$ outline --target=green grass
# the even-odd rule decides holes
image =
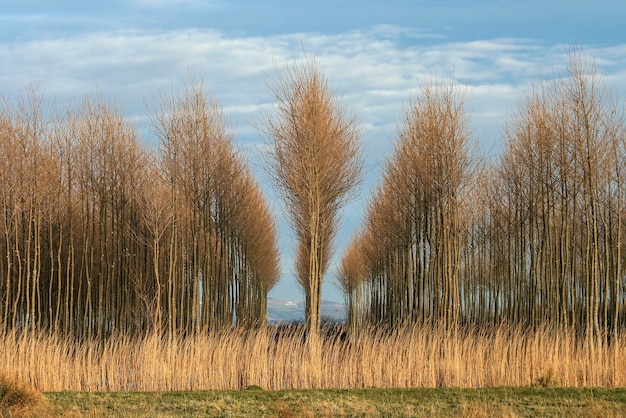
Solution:
[[[255,388],[243,391],[140,392],[114,392],[106,393],[64,392],[46,393],[51,416],[162,417],[199,417],[203,416],[228,417],[252,416],[267,417],[301,417],[338,416],[385,417],[389,416],[424,417],[563,417],[626,417],[626,389],[518,388],[460,389],[362,389],[340,390],[296,390],[266,391]]]

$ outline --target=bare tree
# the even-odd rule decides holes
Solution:
[[[306,318],[309,330],[317,334],[320,323],[319,309],[323,276],[327,268],[333,237],[336,231],[339,211],[352,196],[355,186],[359,183],[362,166],[359,139],[360,134],[355,117],[348,115],[342,104],[335,98],[316,61],[310,58],[303,62],[276,72],[276,77],[270,87],[277,102],[277,110],[266,118],[265,131],[271,141],[268,159],[275,185],[283,197],[298,241],[297,262],[298,279],[305,292],[306,300]]]
[[[238,323],[250,325],[263,323],[266,315],[264,310],[267,294],[277,279],[278,265],[275,225],[262,196],[245,163],[233,146],[233,136],[229,131],[217,101],[209,97],[202,83],[192,79],[186,89],[161,98],[158,108],[153,111],[154,128],[161,144],[159,167],[170,196],[171,225],[168,232],[167,273],[159,276],[159,283],[167,283],[164,289],[167,323],[170,336],[177,330],[194,332],[231,326],[236,317]],[[266,257],[260,256],[257,244],[262,241],[265,245]]]
[[[363,232],[354,245],[361,245],[360,256],[353,246],[344,257],[342,283],[354,294],[354,284],[369,282],[369,320],[375,322],[384,321],[392,326],[400,321],[440,321],[448,325],[457,324],[461,315],[462,298],[461,257],[466,225],[461,218],[463,195],[471,183],[472,165],[469,150],[471,133],[468,127],[469,117],[464,111],[464,98],[456,92],[454,85],[425,84],[418,97],[407,106],[402,117],[395,152],[386,163],[383,180],[369,206]],[[355,260],[364,260],[366,274],[354,267]],[[360,312],[360,306],[350,306],[350,312]]]

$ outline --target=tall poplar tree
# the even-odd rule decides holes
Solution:
[[[277,110],[266,118],[264,128],[270,140],[269,163],[276,188],[282,194],[298,241],[297,266],[298,279],[305,292],[307,324],[310,332],[317,333],[320,325],[320,301],[323,276],[327,269],[333,236],[336,231],[339,210],[351,199],[355,186],[359,183],[362,166],[359,141],[360,135],[356,119],[348,114],[343,105],[333,94],[317,62],[311,58],[303,63],[288,67],[283,71],[278,71],[270,87],[277,104]]]

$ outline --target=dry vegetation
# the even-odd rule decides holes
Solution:
[[[0,341],[0,373],[22,384],[44,391],[159,391],[215,389],[243,389],[252,386],[273,390],[303,388],[362,388],[459,387],[470,388],[506,386],[624,387],[626,383],[626,340],[623,336],[590,347],[584,339],[577,339],[573,331],[545,328],[527,331],[502,325],[488,330],[451,328],[443,326],[416,326],[400,327],[391,331],[367,329],[353,339],[328,331],[317,353],[311,353],[312,346],[305,341],[303,328],[279,331],[275,328],[244,331],[238,329],[212,334],[202,334],[171,340],[153,335],[133,338],[123,337],[75,342],[58,335],[34,334],[5,335]]]
[[[48,405],[45,398],[38,392],[23,385],[18,384],[14,381],[0,374],[0,417],[5,418],[32,416],[42,416],[48,409]]]

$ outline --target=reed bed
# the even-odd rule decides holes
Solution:
[[[8,333],[0,337],[0,375],[41,391],[153,391],[231,389],[244,389],[252,385],[271,390],[301,388],[362,388],[459,387],[468,388],[506,386],[620,387],[626,384],[626,338],[622,335],[609,339],[579,339],[573,331],[545,327],[532,331],[504,326],[486,330],[421,326],[406,326],[391,331],[371,328],[351,337],[328,330],[320,341],[307,340],[301,328],[282,329],[271,328],[249,331],[234,329],[220,333],[171,338],[154,335],[133,338],[120,336],[101,341],[71,342],[59,334],[35,332]]]

